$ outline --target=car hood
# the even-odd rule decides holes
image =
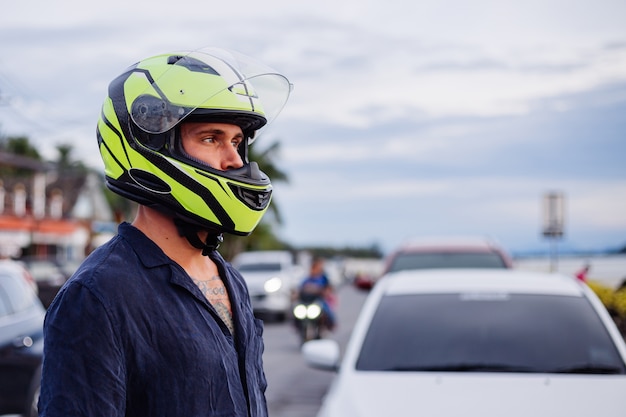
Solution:
[[[338,417],[401,416],[416,415],[445,417],[462,416],[500,417],[504,415],[508,417],[549,416],[586,417],[594,415],[605,417],[622,416],[626,407],[626,375],[571,375],[515,374],[403,373],[358,372],[342,374],[332,384],[319,417]]]

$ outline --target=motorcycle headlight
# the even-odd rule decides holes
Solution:
[[[314,319],[318,317],[321,313],[322,312],[321,307],[317,304],[310,304],[306,309],[306,316],[310,319]]]
[[[277,277],[273,277],[265,282],[264,284],[264,288],[265,292],[270,293],[276,292],[277,291],[281,288],[282,284],[282,280],[281,279]]]
[[[293,312],[293,313],[296,318],[301,320],[305,318],[307,313],[307,308],[304,304],[299,304],[294,307]]]

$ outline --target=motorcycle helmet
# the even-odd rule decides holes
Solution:
[[[194,230],[209,230],[219,235],[224,232],[239,235],[248,235],[253,231],[267,209],[271,199],[272,188],[270,180],[259,168],[257,164],[248,160],[248,146],[257,135],[259,130],[273,120],[282,109],[291,91],[291,84],[284,76],[246,56],[230,51],[210,48],[189,52],[178,52],[154,56],[141,61],[128,68],[110,83],[97,126],[97,136],[100,154],[104,163],[106,183],[109,189],[129,199],[171,215],[176,222]],[[237,124],[246,137],[238,149],[244,164],[241,168],[221,171],[188,155],[180,145],[180,125],[187,121]]]

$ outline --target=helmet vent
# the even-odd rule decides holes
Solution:
[[[193,72],[198,72],[211,74],[216,75],[220,75],[216,70],[206,63],[198,59],[188,56],[169,56],[167,62],[171,65],[175,65],[182,66]]]
[[[250,208],[254,210],[263,210],[269,205],[271,198],[272,190],[255,190],[241,187],[230,184],[231,189],[232,189],[236,196]]]
[[[128,172],[129,176],[133,179],[134,182],[143,188],[149,191],[160,194],[169,194],[171,190],[170,186],[160,178],[150,172],[134,168],[131,168]]]

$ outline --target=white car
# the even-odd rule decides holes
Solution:
[[[389,274],[374,287],[362,309],[341,362],[339,345],[334,340],[318,340],[305,343],[302,348],[305,359],[313,367],[338,370],[317,417],[420,416],[478,416],[482,417],[519,416],[610,417],[625,416],[626,409],[626,345],[602,303],[585,284],[567,276],[502,269],[439,269],[406,271]]]
[[[292,297],[292,292],[302,279],[303,269],[294,263],[292,254],[287,251],[251,251],[238,254],[233,260],[232,264],[242,275],[247,284],[254,312],[264,318],[270,318],[282,321],[291,313]]]

